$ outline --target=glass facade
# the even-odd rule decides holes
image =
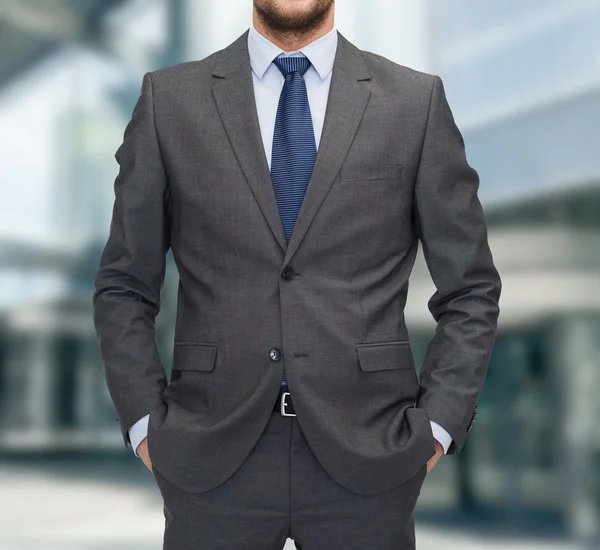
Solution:
[[[470,159],[486,182],[480,193],[485,200],[521,194],[534,189],[585,182],[600,177],[600,157],[593,146],[600,120],[600,2],[586,0],[567,2],[535,0],[501,2],[470,0],[449,3],[442,0],[431,0],[433,70],[442,76],[454,114],[464,134]]]
[[[455,489],[460,503],[470,509],[493,510],[513,524],[538,525],[549,531],[564,528],[586,542],[598,536],[600,521],[600,478],[597,467],[600,456],[600,437],[597,389],[600,385],[600,314],[597,255],[593,243],[600,221],[600,154],[600,2],[587,0],[559,1],[430,0],[432,71],[442,76],[450,105],[464,137],[469,161],[482,177],[479,194],[490,215],[489,231],[492,245],[496,234],[502,244],[493,250],[503,281],[499,330],[478,408],[477,422],[455,470],[436,473]],[[546,235],[546,250],[530,250],[530,260],[520,253],[534,235]],[[423,335],[414,353],[421,362],[427,340]]]

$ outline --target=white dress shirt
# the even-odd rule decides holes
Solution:
[[[286,52],[259,33],[251,22],[248,38],[248,46],[256,105],[265,154],[270,168],[275,121],[279,99],[285,80],[284,76],[272,61],[276,56],[298,56],[304,54],[312,63],[304,76],[311,113],[316,144],[318,149],[323,126],[337,44],[337,31],[335,27],[325,35],[294,52]],[[137,446],[147,436],[149,415],[145,415],[128,430],[134,452],[137,457]],[[441,443],[446,454],[452,440],[450,434],[438,423],[430,421],[434,438]]]

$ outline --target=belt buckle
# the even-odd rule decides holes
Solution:
[[[286,412],[285,408],[290,404],[286,402],[286,396],[290,396],[290,392],[282,392],[280,410],[282,416],[298,416],[294,413],[290,413]]]

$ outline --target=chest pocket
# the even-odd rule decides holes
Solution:
[[[366,165],[358,165],[356,166],[343,166],[340,172],[340,179],[343,181],[359,181],[382,180],[387,180],[392,179],[399,180],[402,173],[402,165],[374,165],[370,166]]]

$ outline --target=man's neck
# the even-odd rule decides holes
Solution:
[[[296,31],[282,32],[275,31],[262,23],[255,11],[253,11],[252,20],[255,29],[269,40],[286,52],[295,51],[320,38],[332,30],[334,26],[333,9],[330,15],[326,20],[324,24],[319,28],[305,33]]]

